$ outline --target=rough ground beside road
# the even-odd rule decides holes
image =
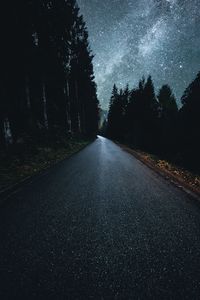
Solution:
[[[77,152],[89,144],[89,140],[71,139],[69,140],[65,140],[58,145],[51,144],[47,145],[43,144],[35,146],[35,148],[33,151],[30,146],[27,151],[21,151],[18,153],[13,153],[8,155],[7,153],[0,153],[0,193],[6,189],[8,189],[14,185],[19,183],[32,176],[46,169],[50,166],[64,159],[69,157],[73,154]]]
[[[139,150],[133,149],[125,145],[117,143],[121,147],[129,153],[133,155],[138,159],[151,168],[181,187],[187,189],[189,193],[189,191],[193,192],[198,197],[200,197],[200,175],[193,173],[174,164],[169,162],[169,161],[162,159],[161,159],[155,155]]]
[[[185,299],[200,299],[200,205],[185,193],[177,188],[109,140],[99,137],[96,141],[77,154],[55,166],[48,172],[16,191],[0,209],[0,299]]]

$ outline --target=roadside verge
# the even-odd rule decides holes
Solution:
[[[168,162],[164,160],[162,160],[147,153],[146,153],[132,149],[125,145],[118,143],[117,143],[121,148],[127,152],[132,155],[161,176],[168,180],[177,187],[183,190],[187,193],[191,195],[191,196],[200,200],[200,176],[193,174],[190,172],[186,170],[184,170],[179,167],[175,166]]]
[[[43,147],[39,149],[38,153],[32,156],[25,157],[25,159],[19,162],[17,157],[8,157],[6,161],[1,160],[0,163],[0,205],[13,193],[17,191],[22,185],[29,183],[51,169],[52,167],[84,149],[88,145],[93,141],[83,140],[75,140],[70,142],[67,147],[61,147],[56,149],[49,147]]]

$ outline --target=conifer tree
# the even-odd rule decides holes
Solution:
[[[115,139],[121,140],[121,141],[125,139],[127,123],[126,116],[126,112],[128,103],[129,93],[130,95],[128,84],[125,89],[120,89],[120,92],[114,84],[110,102],[108,117],[108,124],[107,129],[109,136]]]
[[[178,109],[175,97],[174,96],[171,89],[168,85],[163,85],[160,90],[158,95],[159,107],[160,111],[159,134],[159,139],[161,143],[160,148],[161,146],[161,151],[168,154],[174,152],[176,146],[177,126]]]
[[[98,103],[94,78],[92,61],[93,57],[89,48],[87,29],[75,0],[31,0],[23,2],[2,5],[3,14],[1,18],[4,24],[2,36],[3,48],[1,80],[0,127],[0,142],[5,144],[5,123],[10,127],[14,143],[18,143],[19,139],[25,140],[27,136],[32,139],[45,135],[51,136],[64,135],[71,130],[73,134],[96,135],[98,128]]]
[[[127,119],[129,135],[130,142],[137,147],[152,150],[156,148],[157,124],[157,110],[158,104],[155,95],[154,88],[151,76],[149,76],[146,82],[144,77],[139,82],[138,88],[132,90],[130,96],[130,100],[127,107]]]
[[[200,97],[199,99],[200,91],[200,72],[199,72],[193,82],[188,86],[183,95],[181,100],[183,105],[180,111],[179,116],[179,121],[180,143],[180,148],[179,150],[182,154],[182,160],[187,163],[188,166],[193,168],[199,172],[200,170],[200,160],[199,156],[200,150],[200,129],[199,131],[200,125]]]

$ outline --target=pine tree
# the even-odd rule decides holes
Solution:
[[[127,124],[126,115],[126,110],[128,103],[129,94],[130,94],[128,86],[123,90],[123,89],[118,90],[116,86],[117,85],[114,85],[110,101],[108,117],[108,124],[107,129],[108,135],[112,138],[117,139],[121,141],[125,139],[126,129],[126,122]]]
[[[66,135],[69,130],[75,134],[96,135],[98,128],[98,102],[94,78],[92,61],[93,57],[89,48],[88,35],[83,17],[79,15],[79,9],[75,0],[31,0],[23,2],[2,5],[3,14],[1,18],[4,24],[2,38],[3,44],[2,48],[3,52],[1,79],[0,128],[0,136],[1,144],[5,143],[5,123],[10,125],[14,143],[23,138],[30,137],[35,140],[47,134],[49,136]]]
[[[161,151],[165,153],[172,153],[175,151],[176,145],[177,128],[176,127],[177,123],[178,109],[175,97],[174,96],[171,89],[168,85],[163,85],[159,92],[158,97],[160,113],[160,120],[159,124],[160,126],[159,139],[161,143],[160,148],[161,146]]]
[[[114,84],[111,96],[109,105],[108,120],[107,133],[108,137],[112,138],[116,138],[117,130],[117,121],[118,123],[117,116],[115,110],[116,104],[118,100],[119,95],[118,93],[118,89],[115,84]]]
[[[98,103],[96,91],[96,85],[94,81],[94,74],[92,60],[93,60],[93,56],[89,47],[88,38],[88,33],[83,20],[82,16],[80,16],[78,24],[78,30],[79,36],[77,44],[77,69],[78,71],[76,75],[77,85],[77,93],[79,94],[78,111],[78,117],[80,125],[81,132],[87,135],[92,136],[96,134],[98,129]]]
[[[157,147],[157,128],[158,122],[157,124],[158,110],[158,104],[156,99],[154,87],[153,82],[151,76],[149,76],[144,86],[144,87],[141,100],[143,105],[142,110],[142,134],[144,138],[143,143],[143,147],[151,151],[154,151]]]
[[[141,97],[143,90],[141,86],[137,88],[132,90],[130,94],[129,100],[127,105],[126,114],[126,134],[128,142],[132,145],[136,147],[140,147],[141,143],[141,138],[142,138],[140,133],[141,125],[140,126],[141,120],[142,110],[141,103],[142,105]]]
[[[193,168],[196,170],[200,171],[200,160],[199,156],[200,150],[200,130],[199,132],[200,124],[200,101],[199,97],[200,93],[200,71],[194,80],[188,87],[185,91],[183,95],[181,100],[183,105],[180,111],[179,115],[179,119],[180,127],[179,125],[180,137],[180,151],[183,155],[182,159],[186,162],[188,166]]]
[[[130,143],[136,147],[146,149],[151,151],[156,148],[157,136],[157,118],[158,104],[155,95],[154,88],[151,76],[148,76],[147,82],[144,77],[139,81],[138,88],[132,90],[130,97],[129,103],[128,103],[126,115],[127,115],[128,133]]]

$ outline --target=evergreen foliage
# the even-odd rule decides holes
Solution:
[[[171,89],[168,85],[163,85],[159,91],[158,97],[159,105],[160,120],[159,125],[159,131],[160,151],[167,154],[169,153],[173,153],[176,148],[176,138],[178,133],[177,129],[178,107],[176,101],[176,100]]]
[[[200,169],[200,71],[194,80],[188,87],[185,91],[181,99],[183,107],[180,109],[179,118],[180,144],[180,149],[183,154],[183,158],[187,165],[191,166],[196,169],[196,168]]]
[[[156,97],[153,82],[150,75],[147,79],[143,78],[139,81],[138,87],[131,90],[127,89],[119,91],[116,85],[114,85],[110,101],[107,128],[107,136],[113,139],[125,142],[136,148],[140,149],[164,156],[195,170],[200,171],[200,117],[200,72],[196,78],[189,86],[184,93],[182,99],[182,107],[179,111],[175,97],[169,85],[163,85]]]
[[[128,86],[125,90],[121,90],[118,92],[116,85],[114,85],[111,98],[110,101],[108,119],[108,135],[113,138],[116,139],[123,139],[125,128],[125,115],[127,103],[127,99],[129,94]]]
[[[9,143],[16,143],[30,139],[37,140],[49,136],[53,137],[59,134],[81,134],[91,138],[96,135],[98,127],[98,103],[92,63],[93,58],[89,46],[87,29],[75,0],[28,0],[20,2],[12,2],[12,5],[4,3],[1,8],[1,15],[3,23],[1,39],[2,48],[1,65],[0,110],[0,146],[4,147]]]

